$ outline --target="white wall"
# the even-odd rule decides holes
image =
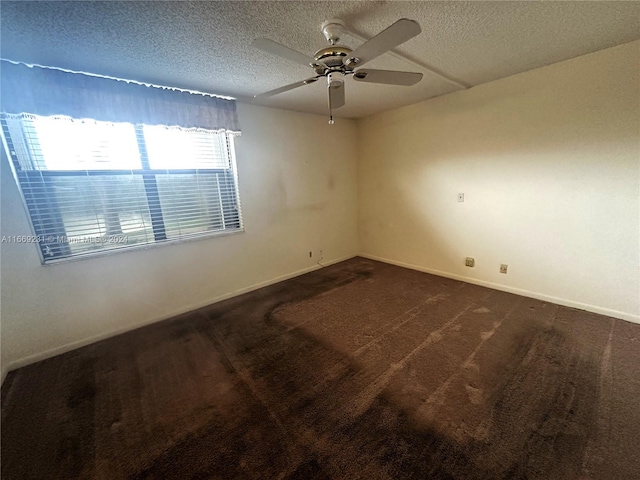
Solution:
[[[40,264],[36,246],[32,244],[1,244],[1,296],[2,372],[23,365],[117,333],[203,306],[236,293],[313,269],[316,265],[318,249],[324,250],[324,264],[357,255],[355,122],[341,119],[330,127],[325,117],[238,104],[242,136],[235,141],[245,233],[126,252],[46,266]],[[30,235],[27,217],[4,153],[1,171],[2,235]],[[322,151],[328,137],[335,149],[330,156]],[[314,259],[309,258],[308,250],[314,250]]]
[[[386,261],[639,322],[640,230],[640,104],[638,88],[640,57],[640,42],[633,42],[365,119],[358,123],[359,236],[361,254]],[[476,258],[475,269],[463,266],[466,255]],[[499,263],[509,264],[508,275],[499,274]],[[457,202],[457,193],[465,192],[465,203]]]

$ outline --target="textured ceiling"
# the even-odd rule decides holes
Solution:
[[[233,96],[242,101],[254,102],[252,95],[312,76],[311,69],[263,53],[249,46],[255,37],[267,37],[310,55],[327,44],[319,27],[325,19],[342,18],[354,36],[370,38],[400,18],[406,17],[420,22],[423,33],[398,48],[398,52],[442,74],[454,82],[387,54],[367,64],[368,68],[394,69],[424,72],[424,79],[413,87],[383,86],[346,81],[347,104],[335,112],[337,117],[353,118],[365,116],[518,73],[640,38],[640,2],[400,2],[264,1],[182,2],[108,2],[80,1],[18,2],[2,1],[0,8],[1,22],[1,54],[3,58]],[[327,111],[326,86],[322,81],[264,100],[260,104],[288,109],[323,114]],[[362,42],[346,35],[342,43],[354,48]]]

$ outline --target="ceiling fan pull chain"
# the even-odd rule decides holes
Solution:
[[[333,125],[335,123],[333,119],[331,104],[330,100],[329,102],[329,114],[330,118],[328,123],[331,125]]]

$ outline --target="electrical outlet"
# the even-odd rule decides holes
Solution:
[[[458,202],[464,202],[464,193],[458,193]]]
[[[500,267],[500,273],[505,274],[507,274],[508,265],[506,264],[501,264]]]
[[[466,257],[465,262],[465,266],[470,267],[474,267],[475,265],[475,259],[472,257]]]
[[[322,261],[323,259],[323,250],[319,250],[319,261]]]

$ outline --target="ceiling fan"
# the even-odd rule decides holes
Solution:
[[[275,89],[254,96],[254,98],[265,98],[316,82],[321,77],[327,77],[330,119],[328,123],[333,124],[333,110],[343,106],[345,101],[344,77],[351,74],[356,81],[384,84],[408,86],[414,85],[422,79],[422,73],[358,68],[366,63],[421,33],[420,25],[415,21],[404,18],[399,20],[354,50],[338,43],[344,29],[343,21],[333,19],[325,22],[320,27],[330,46],[318,50],[311,59],[305,55],[284,45],[268,39],[260,38],[253,41],[251,46],[294,62],[309,66],[315,71],[315,76]]]

